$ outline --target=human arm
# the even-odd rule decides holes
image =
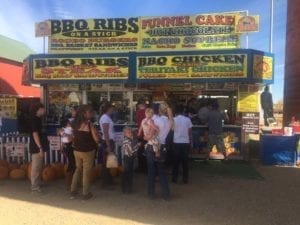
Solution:
[[[170,120],[171,125],[171,129],[174,130],[174,117],[172,109],[169,107],[167,109],[167,114],[169,122]]]
[[[106,149],[107,152],[111,152],[112,150],[110,144],[109,129],[109,123],[104,123],[102,124],[103,134],[104,140],[106,144],[107,148]]]
[[[37,131],[35,131],[31,134],[33,134],[33,137],[34,141],[38,147],[39,149],[39,155],[42,157],[44,157],[43,147],[41,143],[41,140]]]
[[[92,136],[96,144],[98,145],[100,141],[98,133],[94,125],[91,123],[90,126]]]
[[[192,128],[190,128],[188,129],[188,133],[190,145],[191,149],[192,147]]]
[[[142,126],[142,122],[141,125],[139,127],[137,136],[140,137],[142,136],[142,128],[143,130]]]
[[[188,127],[188,134],[190,146],[192,148],[193,147],[192,138],[192,129],[193,125],[190,119],[189,118]]]

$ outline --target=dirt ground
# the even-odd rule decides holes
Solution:
[[[92,191],[96,197],[88,201],[84,202],[80,200],[70,200],[68,195],[64,188],[64,181],[60,180],[49,184],[45,188],[45,193],[41,195],[31,194],[28,181],[0,181],[0,225],[17,225],[21,224],[36,225],[54,224],[65,225],[87,225],[92,224],[106,225],[137,224],[174,225],[275,225],[299,225],[300,199],[300,169],[295,168],[267,167],[256,165],[257,169],[265,179],[261,180],[234,179],[226,177],[210,177],[199,171],[191,171],[191,181],[188,185],[176,184],[171,184],[172,197],[171,201],[167,202],[160,199],[148,200],[146,193],[146,177],[140,173],[135,176],[135,193],[126,196],[121,193],[119,185],[113,190],[101,190],[99,181],[92,185]],[[120,177],[116,181],[120,183]]]

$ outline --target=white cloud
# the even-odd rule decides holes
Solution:
[[[53,13],[54,15],[53,16],[57,18],[64,19],[73,19],[74,17],[70,11],[66,10],[66,8],[69,8],[64,6],[64,1],[60,0],[56,0],[55,2],[54,0]]]
[[[19,0],[12,4],[12,2],[7,0],[1,1],[0,18],[0,34],[19,41],[26,44],[35,51],[41,52],[42,48],[42,44],[41,40],[36,39],[34,33],[35,13],[32,7],[28,6],[28,2]]]

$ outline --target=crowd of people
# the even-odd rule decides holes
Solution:
[[[156,176],[158,176],[161,189],[161,195],[164,200],[170,200],[170,187],[167,172],[169,168],[172,174],[171,181],[176,184],[180,182],[187,185],[189,181],[189,152],[192,147],[192,121],[185,113],[186,108],[179,104],[171,108],[167,103],[154,104],[149,107],[140,101],[135,114],[135,119],[138,126],[138,131],[134,130],[130,127],[124,127],[123,132],[124,140],[121,147],[122,157],[122,163],[124,170],[121,185],[121,189],[124,194],[132,193],[133,189],[134,173],[134,162],[137,157],[139,170],[147,172],[147,192],[150,199],[155,198],[155,184]],[[81,105],[72,109],[71,117],[63,120],[60,134],[62,138],[63,150],[68,162],[66,181],[67,188],[70,192],[70,199],[78,198],[81,191],[84,201],[94,197],[90,190],[90,175],[96,156],[102,159],[104,167],[102,171],[102,188],[109,188],[113,186],[115,182],[106,165],[106,161],[110,155],[114,154],[115,146],[115,137],[114,124],[112,117],[114,109],[113,105],[108,102],[101,107],[101,115],[99,118],[99,132],[95,126],[91,121],[93,116],[93,108],[89,105]],[[32,157],[31,188],[33,192],[42,192],[40,174],[42,169],[43,157],[48,145],[43,132],[42,122],[42,118],[45,114],[45,107],[40,103],[32,106],[31,110],[32,116],[31,120],[30,149]],[[209,134],[209,146],[216,145],[220,151],[224,151],[224,145],[222,135],[222,124],[226,117],[219,111],[217,102],[212,102],[212,104],[205,104],[206,109],[199,110],[198,116],[201,121],[208,124]],[[180,166],[182,169],[182,178],[179,177]],[[79,191],[80,183],[83,190]]]

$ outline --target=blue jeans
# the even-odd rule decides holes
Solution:
[[[173,157],[174,155],[173,161],[172,180],[175,184],[178,180],[178,176],[179,166],[182,165],[183,175],[183,177],[182,178],[184,183],[187,183],[188,181],[189,172],[188,163],[188,157],[190,146],[190,144],[182,143],[174,143],[173,148]]]
[[[156,171],[158,175],[160,182],[162,193],[162,197],[165,198],[169,198],[170,194],[170,192],[166,173],[166,169],[163,161],[159,160],[155,161],[155,155],[153,151],[153,147],[151,145],[147,145],[146,152],[147,161],[148,173],[148,193],[149,197],[154,197],[155,193],[155,183]]]
[[[133,167],[134,161],[133,157],[124,156],[123,163],[124,161],[124,171],[122,179],[122,189],[123,193],[130,193],[132,192],[133,180],[133,174],[134,170]]]

